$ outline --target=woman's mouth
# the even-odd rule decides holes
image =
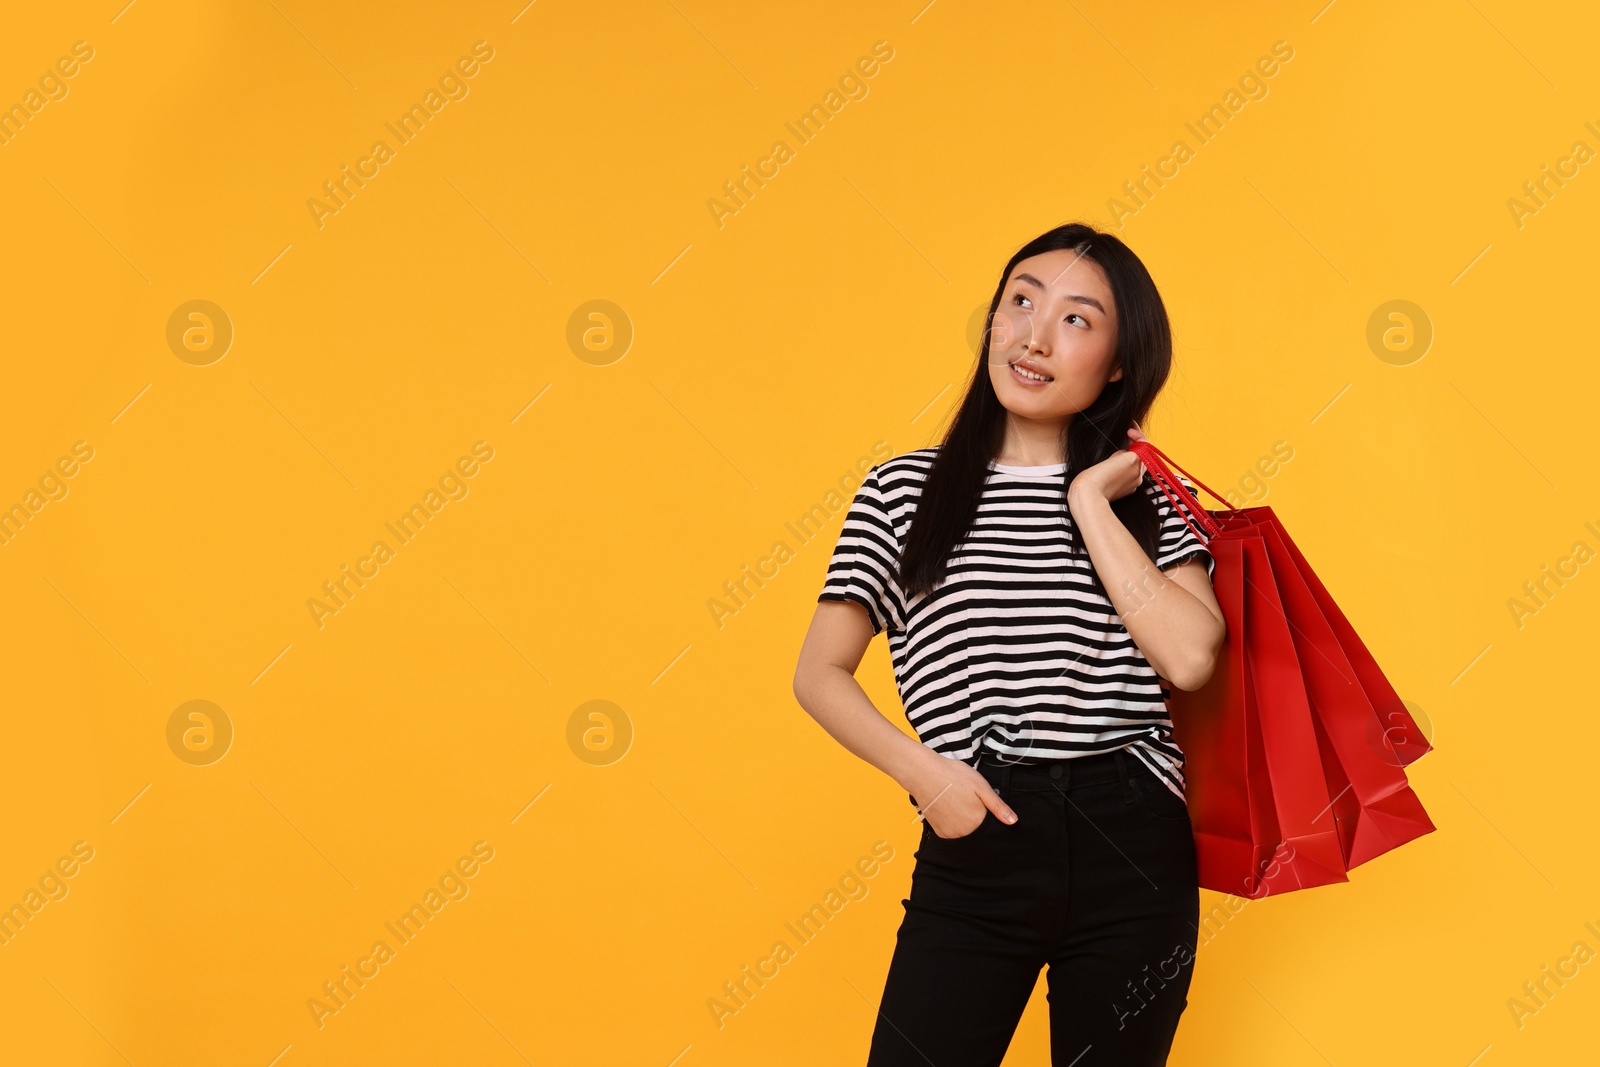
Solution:
[[[1023,366],[1017,362],[1012,362],[1009,369],[1014,380],[1025,386],[1038,388],[1048,385],[1054,381],[1053,377],[1032,370]]]

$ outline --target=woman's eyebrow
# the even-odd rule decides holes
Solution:
[[[1106,315],[1105,309],[1099,301],[1091,296],[1079,294],[1067,294],[1066,299],[1070,301],[1094,307]],[[1015,279],[1018,282],[1026,282],[1043,291],[1045,287],[1041,281],[1029,273],[1024,272],[1017,275]]]

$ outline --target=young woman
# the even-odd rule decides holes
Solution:
[[[846,517],[793,680],[797,700],[840,744],[895,779],[922,815],[922,836],[870,1048],[869,1067],[999,1065],[1042,969],[1046,966],[1053,1065],[1163,1065],[1187,999],[1198,929],[1198,880],[1179,749],[1165,705],[1171,686],[1195,690],[1208,680],[1225,635],[1211,583],[1214,560],[1127,447],[1169,375],[1172,339],[1164,305],[1144,265],[1118,238],[1075,223],[1044,233],[1011,256],[992,300],[978,364],[959,411],[940,445],[900,454],[870,469]],[[887,721],[853,677],[871,638],[887,631],[897,686],[917,742]]]

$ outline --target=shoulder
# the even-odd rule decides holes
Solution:
[[[1163,508],[1171,507],[1171,503],[1166,492],[1146,470],[1141,484],[1143,491]],[[1173,472],[1180,484],[1193,496],[1197,493],[1196,487],[1192,481],[1181,473]]]
[[[938,445],[902,453],[880,463],[868,472],[868,477],[876,482],[881,490],[887,493],[895,490],[918,489],[925,481],[938,452]]]
[[[898,529],[908,522],[920,499],[921,491],[937,452],[937,446],[902,453],[881,462],[867,471],[857,505],[870,509]]]

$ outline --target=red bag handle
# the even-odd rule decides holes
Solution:
[[[1221,527],[1210,514],[1174,475],[1168,465],[1182,473],[1203,490],[1224,504],[1231,514],[1240,510],[1232,507],[1227,500],[1180,466],[1150,441],[1132,441],[1127,449],[1138,455],[1156,483],[1189,527],[1205,543],[1221,531]],[[1207,532],[1203,536],[1185,512],[1186,508]]]
[[[1165,464],[1153,451],[1153,445],[1146,448],[1137,447],[1143,442],[1134,442],[1129,449],[1139,456],[1154,481],[1186,524],[1202,543],[1206,543],[1218,533],[1218,528],[1198,502],[1172,474]],[[1203,535],[1190,519],[1191,513],[1206,531]]]

